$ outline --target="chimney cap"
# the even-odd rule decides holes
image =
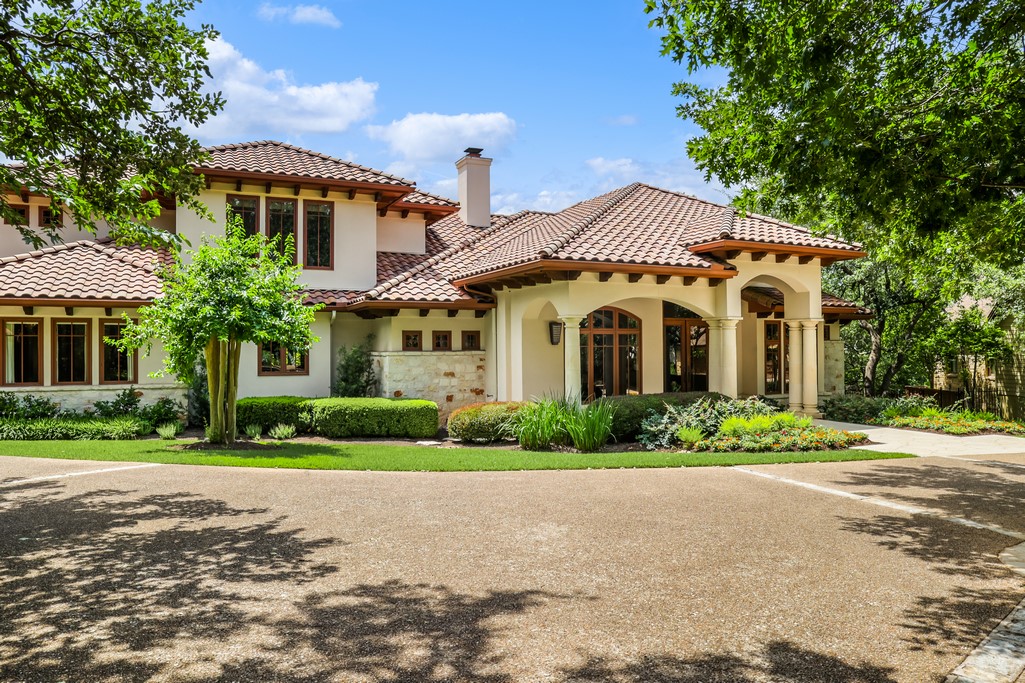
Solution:
[[[471,147],[467,147],[464,151],[467,155],[475,157],[479,157],[482,152],[483,152],[483,148]]]

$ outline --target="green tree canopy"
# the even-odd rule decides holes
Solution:
[[[198,250],[175,255],[173,264],[160,270],[163,292],[152,304],[139,309],[137,324],[128,319],[122,340],[115,343],[122,349],[142,348],[150,352],[153,340],[162,341],[164,355],[164,373],[170,373],[187,383],[193,382],[200,359],[205,362],[210,394],[210,438],[231,444],[237,435],[236,412],[240,352],[243,343],[265,344],[277,343],[295,352],[303,352],[318,340],[310,330],[315,314],[323,305],[306,305],[299,278],[302,266],[292,264],[294,252],[290,237],[282,250],[260,234],[247,237],[239,219],[231,216],[227,236],[206,237]]]
[[[192,0],[4,0],[0,12],[0,153],[13,163],[0,167],[0,184],[18,194],[22,189],[50,197],[55,217],[65,206],[76,225],[92,231],[100,218],[110,224],[115,235],[129,241],[158,241],[168,233],[147,229],[145,222],[159,213],[158,196],[175,196],[179,203],[203,212],[195,198],[202,179],[191,171],[203,155],[200,145],[182,130],[181,125],[199,126],[224,105],[219,94],[205,94],[202,87],[208,77],[206,42],[217,35],[209,25],[190,30],[182,21],[195,4]],[[22,234],[35,245],[58,234],[54,227],[37,232],[21,225]],[[0,193],[0,214],[13,226],[21,221]]]
[[[705,87],[693,82],[678,83],[673,91],[685,99],[678,112],[697,123],[705,132],[688,142],[688,153],[703,171],[746,193],[771,192],[775,200],[797,197],[834,231],[888,252],[900,252],[908,245],[920,250],[923,236],[967,244],[995,262],[1021,262],[1025,252],[1025,7],[1017,0],[645,0],[652,24],[663,31],[663,53],[684,64],[692,75],[706,68],[726,68],[729,77],[722,87]]]

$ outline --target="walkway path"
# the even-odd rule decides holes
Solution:
[[[843,430],[865,432],[874,444],[857,447],[869,450],[900,452],[920,456],[946,456],[1015,455],[1025,454],[1025,438],[1006,435],[957,436],[886,427],[822,420],[816,420],[817,424]]]

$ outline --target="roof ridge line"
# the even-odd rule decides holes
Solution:
[[[78,240],[73,242],[63,242],[59,244],[42,247],[28,252],[24,252],[0,258],[0,264],[4,264],[27,260],[31,258],[37,258],[52,253],[69,250],[81,246],[88,246],[95,245],[97,242],[90,240]]]
[[[547,245],[541,248],[538,254],[542,257],[551,257],[587,227],[602,217],[642,185],[638,181],[621,189],[608,199],[588,217],[571,227]]]
[[[390,289],[443,260],[468,247],[483,237],[492,233],[511,222],[512,218],[526,212],[522,211],[505,218],[504,221],[494,223],[488,228],[462,242],[440,252],[421,262],[412,268],[368,290],[352,300],[355,302],[368,299],[374,299]]]
[[[725,207],[725,212],[719,234],[719,239],[728,239],[732,238],[734,222],[736,214],[736,209],[732,207]]]

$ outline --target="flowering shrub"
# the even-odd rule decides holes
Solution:
[[[752,418],[756,416],[773,415],[779,409],[757,398],[739,399],[723,399],[711,398],[699,400],[688,405],[680,406],[667,405],[664,415],[652,410],[642,424],[638,441],[651,450],[668,449],[673,447],[678,443],[677,435],[681,429],[688,428],[700,429],[706,435],[716,434],[725,420],[732,418]]]
[[[939,413],[917,416],[901,416],[890,418],[883,422],[889,426],[935,431],[956,435],[978,434],[988,432],[998,432],[1015,435],[1025,435],[1025,425],[1015,422],[979,419],[970,413]]]
[[[823,427],[809,428],[787,428],[777,431],[758,434],[749,433],[738,436],[726,436],[720,435],[697,442],[692,448],[697,451],[724,452],[742,451],[749,452],[773,452],[835,450],[842,449],[862,443],[868,439],[865,433],[841,431]]]

